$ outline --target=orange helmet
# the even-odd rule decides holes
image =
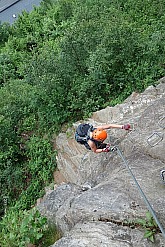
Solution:
[[[104,141],[107,137],[107,132],[105,130],[101,129],[95,129],[92,134],[93,139],[99,141]]]

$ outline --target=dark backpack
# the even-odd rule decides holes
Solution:
[[[77,127],[75,135],[75,139],[78,143],[82,144],[86,144],[90,137],[89,136],[89,132],[93,130],[93,126],[90,124],[81,124]]]

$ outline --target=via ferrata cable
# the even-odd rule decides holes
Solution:
[[[123,161],[125,166],[129,172],[135,183],[141,195],[151,214],[155,220],[157,224],[159,227],[160,231],[161,231],[164,238],[165,238],[165,231],[158,219],[151,205],[146,197],[139,184],[131,170],[129,166],[127,161],[123,155],[120,149],[118,148],[120,147],[115,146],[111,149],[113,151],[117,151],[118,154]]]

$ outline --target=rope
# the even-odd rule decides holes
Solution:
[[[117,146],[115,146],[113,151],[117,151],[118,155],[120,156],[124,163],[126,167],[133,179],[141,195],[149,210],[156,222],[159,227],[159,228],[162,233],[164,238],[165,238],[165,231],[162,226],[157,217],[152,207],[146,197],[140,186],[137,181],[131,170],[128,165],[128,163],[120,150]]]

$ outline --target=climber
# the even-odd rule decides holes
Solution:
[[[77,127],[75,135],[75,140],[79,143],[84,145],[87,149],[91,150],[96,153],[107,152],[111,151],[111,145],[109,144],[104,143],[104,141],[107,137],[107,134],[106,129],[115,128],[127,130],[130,130],[130,124],[120,125],[114,124],[110,124],[94,127],[90,124],[81,124]]]

